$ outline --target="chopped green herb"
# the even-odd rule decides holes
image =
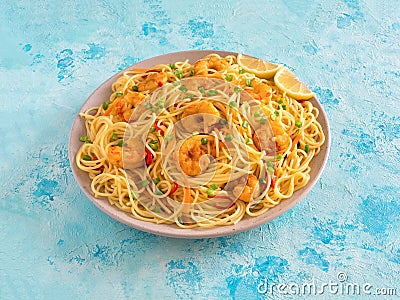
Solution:
[[[107,101],[103,103],[102,106],[104,110],[107,110],[109,106],[110,103],[111,105],[111,102],[109,101]]]
[[[138,86],[134,85],[133,84],[132,89],[133,91],[138,92]]]
[[[115,145],[122,147],[124,143],[123,142],[122,140],[120,141]]]
[[[173,135],[169,134],[165,136],[165,140],[170,141],[173,139]]]
[[[246,138],[246,144],[248,145],[252,145],[253,143],[252,139],[248,138]]]
[[[244,74],[246,71],[244,69],[240,69],[239,72],[239,74]]]
[[[175,81],[172,83],[174,87],[178,86],[180,83],[179,79],[178,81]]]
[[[274,114],[277,116],[279,116],[279,112],[276,110],[275,109]]]
[[[190,76],[194,76],[195,75],[195,71],[196,70],[192,69],[190,71]]]
[[[278,102],[278,104],[283,104],[283,100],[281,98]]]
[[[259,183],[262,184],[266,184],[266,180],[263,178],[259,178]]]
[[[174,72],[174,73],[180,80],[183,76],[183,74],[182,70],[178,70],[177,68]]]
[[[164,194],[160,189],[156,188],[155,190],[155,194],[158,195],[163,195]]]
[[[157,213],[161,213],[161,209],[160,206],[156,205],[153,210],[153,212]]]
[[[144,180],[136,182],[137,185],[140,186],[145,187],[149,185],[149,180],[145,179],[147,180]]]
[[[237,106],[237,103],[234,101],[230,101],[229,104],[230,107],[233,108]]]
[[[274,168],[270,167],[268,167],[267,170],[268,173],[273,174],[274,174]]]
[[[179,90],[185,93],[188,91],[187,87],[183,85],[179,87]]]
[[[186,94],[185,98],[182,99],[188,99],[192,100],[194,97],[194,95],[192,94]]]
[[[155,132],[155,127],[153,126],[150,127],[150,132]]]
[[[296,127],[301,128],[302,126],[302,122],[300,121],[296,121],[295,124]]]
[[[208,96],[213,96],[218,95],[218,91],[214,89],[211,89],[207,91],[206,94]]]
[[[248,78],[247,80],[246,78],[246,86],[248,87],[252,87],[252,80]]]
[[[271,114],[270,117],[271,120],[274,121],[278,118],[277,117],[275,114]]]
[[[260,125],[261,124],[263,125],[267,123],[267,118],[263,117],[262,117],[260,121]]]
[[[116,95],[116,97],[120,97],[124,95],[123,94],[122,92],[117,92]]]
[[[281,154],[277,154],[273,157],[276,157],[274,158],[278,160],[282,159],[282,155]]]
[[[199,89],[197,90],[201,91],[199,92],[203,94],[205,91],[204,87],[199,87]]]
[[[159,108],[155,107],[152,107],[151,110],[154,114],[155,113],[157,112]]]
[[[92,143],[92,141],[86,136],[82,136],[78,139],[82,142],[89,143]]]
[[[153,140],[149,142],[149,144],[150,148],[151,148],[156,151],[157,151],[159,147],[158,147],[157,143],[158,145],[158,140]]]
[[[219,188],[218,185],[217,185],[213,183],[213,184],[210,185],[210,188],[214,190],[217,190]]]
[[[88,155],[83,155],[82,159],[86,161],[91,161],[92,159],[92,157]]]
[[[213,189],[209,188],[206,192],[208,196],[213,197],[215,196],[215,191]]]
[[[111,137],[111,140],[114,141],[118,140],[118,134],[117,133],[113,133]]]
[[[267,161],[266,164],[268,168],[273,168],[274,166],[273,162],[271,161]]]
[[[145,104],[145,106],[147,109],[151,109],[152,108],[152,104],[148,102]]]
[[[219,122],[220,125],[227,125],[228,123],[229,122],[225,119],[220,119]]]
[[[150,148],[151,148],[155,151],[159,150],[158,149],[158,145],[156,144],[149,144]]]
[[[283,104],[282,107],[283,110],[287,110],[287,105],[285,104]]]
[[[175,65],[176,64],[172,63],[169,65],[172,70],[176,69],[175,68]]]
[[[225,139],[228,143],[229,142],[233,140],[233,136],[231,134],[227,134],[225,137]]]
[[[304,148],[304,150],[307,154],[309,152],[310,148],[310,147],[307,143]]]
[[[208,139],[205,137],[204,136],[201,140],[201,144],[204,145],[206,145],[208,143]]]
[[[193,99],[194,97],[194,95],[190,93],[185,95],[187,96],[183,99]]]
[[[132,191],[132,197],[135,199],[139,199],[139,195],[140,196],[136,191]]]
[[[254,117],[257,118],[261,117],[260,111],[258,110],[254,113]]]
[[[162,180],[158,177],[157,177],[153,179],[153,183],[156,184],[157,184]]]
[[[225,78],[225,80],[229,82],[232,81],[233,77],[232,75],[226,75]]]
[[[242,88],[238,86],[237,85],[234,89],[234,92],[238,93],[242,91]]]
[[[249,123],[246,121],[245,120],[242,124],[242,127],[247,129],[249,127]]]

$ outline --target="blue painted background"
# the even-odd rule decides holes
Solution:
[[[155,0],[129,1],[22,1],[0,2],[0,124],[2,139],[0,150],[1,195],[0,210],[0,299],[154,299],[158,297],[177,299],[270,299],[297,298],[276,293],[261,293],[260,286],[267,278],[269,284],[315,282],[320,284],[338,281],[338,273],[345,272],[348,283],[369,284],[376,288],[395,288],[400,296],[400,58],[400,11],[397,1],[350,0],[310,1],[291,0],[265,1],[159,1]],[[331,153],[325,172],[311,193],[292,210],[268,224],[240,234],[216,239],[182,240],[160,237],[138,231],[116,222],[95,208],[79,189],[72,175],[67,156],[69,130],[81,105],[94,89],[116,72],[138,61],[165,53],[189,49],[217,49],[243,52],[287,65],[316,92],[330,119],[332,139]],[[338,298],[332,293],[325,293],[320,299]]]

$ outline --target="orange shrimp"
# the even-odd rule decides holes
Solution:
[[[256,176],[252,174],[251,173],[248,177],[246,184],[242,183],[235,186],[233,190],[233,194],[238,198],[246,202],[250,202],[254,197],[258,196],[258,191],[259,189],[258,184],[258,180]]]
[[[288,149],[290,142],[289,140],[290,138],[281,125],[276,121],[269,121],[270,127],[272,131],[273,137],[271,135],[271,131],[265,128],[261,128],[258,132],[253,134],[253,139],[255,147],[258,149],[274,150],[271,143],[275,142],[275,151],[278,153],[284,153],[286,149]]]
[[[116,166],[119,168],[135,168],[141,165],[145,156],[145,153],[142,146],[140,146],[141,143],[134,140],[128,140],[125,147],[117,146],[113,146],[109,147],[107,155],[108,159],[111,164]]]
[[[185,140],[182,144],[179,149],[178,158],[180,166],[183,172],[187,175],[192,176],[196,176],[201,174],[203,170],[207,168],[210,162],[207,156],[205,156],[206,152],[201,149],[201,136],[194,136]]]
[[[194,131],[198,131],[199,125],[200,123],[204,122],[207,127],[219,121],[220,113],[212,103],[207,101],[201,101],[198,103],[194,103],[186,107],[185,108],[181,116],[182,121],[182,125],[190,132]],[[193,115],[198,115],[195,123],[193,118],[185,119],[183,118]]]
[[[167,73],[161,72],[157,72],[155,73],[149,73],[145,79],[137,85],[138,89],[139,92],[146,91],[153,91],[159,87],[163,86],[166,82],[167,84],[168,78]]]
[[[194,68],[196,76],[197,75],[207,75],[209,71],[209,69],[212,69],[218,71],[226,70],[229,65],[229,64],[225,59],[220,57],[221,56],[209,56],[209,57],[202,59],[199,60],[194,63]]]
[[[254,82],[254,79],[253,82],[253,86],[250,88],[246,88],[246,90],[254,99],[262,101],[264,103],[268,104],[272,97],[272,87],[265,83],[259,82]]]
[[[115,122],[119,122],[123,121],[128,122],[133,112],[133,109],[139,105],[139,104],[146,96],[141,93],[135,92],[130,92],[122,97],[117,98],[112,102],[104,113],[105,117],[106,116],[112,115]]]

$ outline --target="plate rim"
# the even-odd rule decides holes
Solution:
[[[325,154],[315,175],[306,186],[297,191],[294,199],[290,198],[283,200],[277,205],[261,215],[256,217],[248,217],[236,223],[238,224],[207,227],[199,227],[187,229],[183,229],[173,224],[160,224],[144,221],[137,219],[131,214],[125,212],[110,204],[105,197],[97,198],[93,196],[89,186],[85,186],[79,179],[79,171],[86,175],[88,174],[76,167],[75,158],[78,148],[72,146],[76,143],[76,133],[79,126],[84,127],[84,122],[79,114],[89,108],[93,98],[108,86],[111,88],[111,83],[125,72],[131,69],[145,66],[150,67],[154,65],[153,61],[161,60],[165,59],[168,64],[168,57],[180,56],[184,58],[195,56],[200,58],[208,54],[215,53],[223,56],[230,55],[236,55],[240,52],[208,49],[210,50],[189,50],[173,52],[168,53],[148,58],[127,67],[111,76],[100,84],[89,96],[84,102],[76,115],[70,130],[68,144],[68,154],[70,166],[75,180],[80,189],[93,204],[104,213],[115,220],[128,226],[142,231],[162,236],[177,238],[189,238],[193,239],[202,238],[212,238],[230,235],[249,230],[267,223],[286,213],[299,203],[312,189],[321,177],[327,163],[330,152],[331,142],[329,121],[326,112],[321,104],[315,96],[311,100],[314,106],[318,106],[319,113],[318,120],[324,120],[325,125],[322,129],[325,135],[325,142],[321,148]],[[282,202],[286,202],[286,205],[281,206]],[[99,105],[102,102],[97,101]]]

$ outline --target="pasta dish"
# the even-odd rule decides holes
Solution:
[[[319,112],[308,99],[294,99],[287,90],[278,87],[271,74],[253,72],[240,61],[240,57],[231,55],[222,57],[217,54],[210,54],[192,64],[187,61],[171,62],[154,66],[150,69],[132,69],[125,72],[113,83],[110,98],[99,106],[90,108],[79,115],[85,120],[86,135],[79,138],[82,144],[76,155],[76,165],[89,175],[91,182],[91,189],[95,197],[105,197],[109,203],[130,214],[137,219],[154,223],[175,224],[182,228],[204,227],[235,224],[245,217],[259,216],[292,196],[294,192],[307,185],[310,179],[310,162],[319,152],[325,140],[324,133],[317,119]]]

